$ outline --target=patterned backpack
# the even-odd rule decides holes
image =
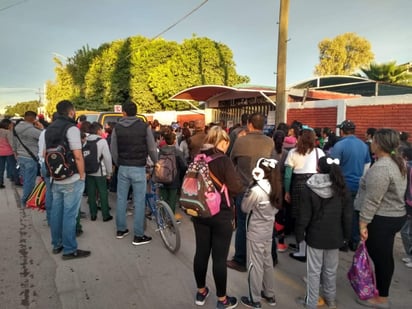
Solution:
[[[204,154],[200,154],[195,157],[193,162],[189,166],[184,177],[179,201],[182,208],[188,215],[196,217],[208,218],[214,216],[220,211],[221,197],[221,193],[224,193],[228,207],[230,205],[228,191],[226,185],[221,183],[213,174],[209,169],[208,163],[219,157],[223,156],[223,154],[215,155],[211,157]],[[220,191],[216,189],[213,181],[221,187]]]

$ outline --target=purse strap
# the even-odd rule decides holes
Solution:
[[[27,151],[34,161],[38,162],[38,159],[33,153],[22,141],[18,135],[15,129],[15,127],[13,127],[13,132],[16,137],[20,143],[25,149]]]

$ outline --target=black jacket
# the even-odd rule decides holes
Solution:
[[[308,181],[301,195],[302,204],[296,224],[296,238],[299,243],[305,239],[309,246],[318,249],[337,249],[343,246],[344,242],[350,239],[351,234],[353,210],[350,193],[348,191],[344,197],[334,193],[331,187],[330,179],[328,174],[314,174]]]

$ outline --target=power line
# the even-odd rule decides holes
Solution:
[[[188,13],[184,15],[184,16],[174,23],[158,34],[151,39],[150,40],[150,41],[155,39],[159,37],[168,31],[173,28],[185,19],[191,15],[199,9],[205,4],[209,1],[207,0],[205,0],[193,9]],[[136,50],[131,50],[131,52],[123,59],[126,59],[132,55],[132,53]]]
[[[24,3],[25,2],[29,1],[27,0],[24,0],[17,2],[13,4],[11,4],[5,7],[1,8],[0,7],[0,11],[3,11],[19,5]]]
[[[159,37],[163,34],[165,33],[177,25],[185,19],[191,15],[199,9],[205,4],[209,1],[207,0],[204,1],[192,10],[177,21],[154,37],[151,39],[155,39]]]

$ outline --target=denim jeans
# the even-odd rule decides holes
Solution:
[[[58,248],[63,246],[63,254],[69,254],[74,252],[77,250],[76,231],[76,219],[80,208],[81,200],[84,189],[84,180],[78,180],[70,184],[58,184],[58,182],[53,182],[52,187],[53,199],[51,213],[50,223],[52,243],[53,248]]]
[[[354,244],[356,245],[359,244],[360,240],[359,218],[359,215],[360,211],[354,209],[353,213],[352,226],[352,233],[350,241]],[[351,192],[351,198],[352,208],[357,193],[355,192]]]
[[[412,258],[412,217],[408,215],[407,219],[400,232],[402,240],[404,247],[405,253],[406,253],[408,257]],[[409,207],[411,206],[407,206],[405,207]]]
[[[18,163],[20,166],[20,174],[22,175],[23,179],[23,191],[21,200],[22,206],[23,207],[25,207],[28,196],[30,195],[32,191],[35,186],[38,170],[38,163],[31,158],[19,157],[18,158]]]
[[[240,264],[246,266],[246,257],[247,259],[246,252],[246,215],[241,209],[241,205],[243,198],[244,194],[240,194],[235,198],[236,216],[237,226],[236,230],[235,239],[235,253],[233,259]]]
[[[145,208],[146,180],[146,171],[145,167],[125,166],[120,166],[118,171],[117,190],[116,226],[118,231],[125,231],[127,228],[126,216],[127,200],[128,192],[131,185],[133,190],[134,214],[134,236],[144,236],[144,230]]]
[[[4,184],[4,173],[6,169],[6,163],[7,165],[7,177],[11,178],[12,177],[13,182],[15,177],[14,178],[15,173],[11,174],[13,175],[9,174],[12,172],[9,169],[10,164],[13,164],[14,161],[14,171],[15,169],[15,162],[14,155],[9,155],[11,156],[0,156],[0,184]]]
[[[17,161],[14,155],[10,155],[12,156],[8,156],[6,164],[7,176],[9,179],[15,183],[18,183],[19,181],[19,176],[16,169]]]
[[[48,224],[50,225],[51,212],[53,199],[53,195],[50,181],[51,181],[50,177],[47,176],[47,170],[46,166],[44,162],[42,162],[41,165],[41,176],[43,177],[46,187],[45,205],[46,211],[46,216]]]

